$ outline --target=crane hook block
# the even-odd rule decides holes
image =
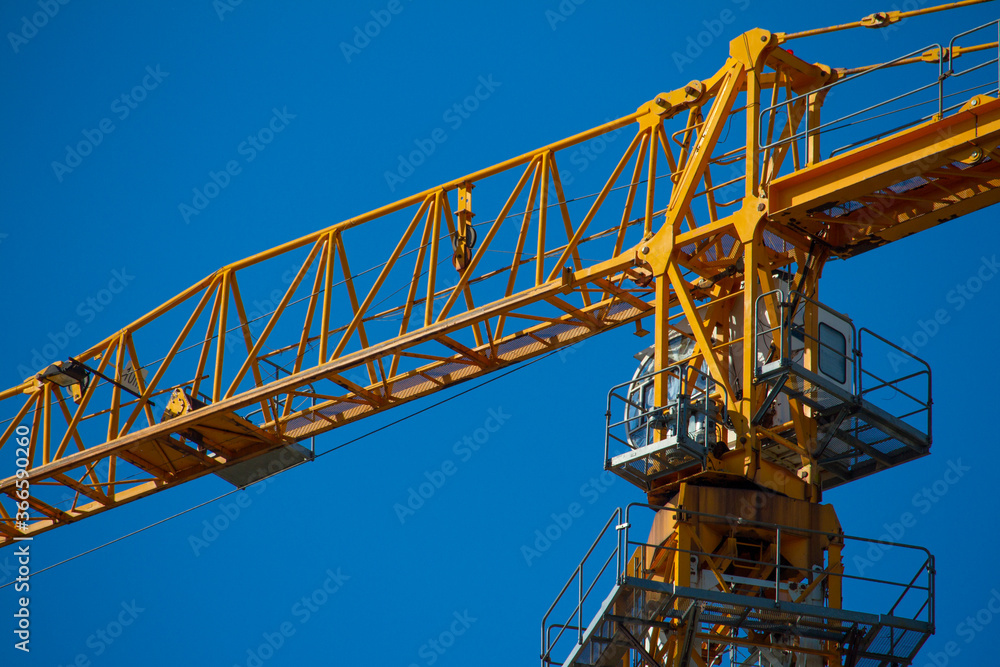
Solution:
[[[458,189],[457,224],[452,234],[453,256],[453,267],[460,273],[465,270],[472,258],[472,251],[476,242],[476,233],[471,221],[475,214],[472,212],[471,199],[471,192],[475,185],[469,181],[460,185]]]

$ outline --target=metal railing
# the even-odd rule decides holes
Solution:
[[[728,394],[724,385],[716,381],[704,370],[698,368],[689,359],[661,370],[636,377],[611,389],[608,395],[605,433],[604,468],[647,490],[653,479],[695,465],[704,465],[710,452],[725,438],[720,428],[731,427],[727,412]],[[653,389],[658,378],[665,386],[667,398],[663,405],[656,405]]]
[[[808,139],[829,129],[836,124],[856,117],[869,111],[879,108],[934,87],[938,87],[939,113],[943,112],[943,57],[938,59],[938,78],[933,82],[859,110],[822,123],[815,127],[810,128],[808,106],[811,98],[875,72],[899,65],[902,61],[924,54],[933,49],[941,52],[941,44],[931,44],[889,61],[838,80],[809,92],[794,96],[765,108],[759,114],[759,122],[763,128],[765,116],[768,112],[774,113],[784,107],[786,115],[790,114],[791,105],[801,101],[806,105],[807,109],[802,118],[803,129],[785,138],[759,145],[764,150],[776,147],[803,139]]]
[[[541,624],[542,665],[562,665],[551,660],[551,649],[556,646],[563,637],[566,630],[576,630],[576,644],[582,644],[585,628],[584,620],[590,621],[590,615],[585,616],[584,604],[598,582],[604,579],[611,579],[611,585],[618,583],[623,570],[621,533],[625,528],[621,522],[622,514],[621,508],[616,508],[552,604],[543,616]],[[584,568],[597,548],[608,534],[608,530],[613,526],[615,530],[613,548],[584,591]],[[548,625],[548,620],[574,582],[576,581],[577,603],[572,609],[564,623]],[[603,576],[609,574],[608,567],[613,561],[615,565],[611,578]],[[558,629],[554,640],[551,632]],[[572,625],[575,619],[577,625]]]
[[[932,373],[929,364],[910,352],[866,328],[862,328],[859,332],[857,356],[858,356],[858,396],[889,412],[895,417],[915,427],[918,419],[925,420],[921,425],[923,431],[930,439],[932,432]],[[920,370],[892,379],[885,379],[871,370],[872,363],[864,365],[865,355],[863,347],[866,334],[877,341],[883,349],[890,348],[884,356],[888,364],[894,368],[899,363],[892,355],[896,355],[901,361],[912,360],[921,366]],[[889,408],[888,402],[897,398],[901,399],[902,406]],[[881,355],[869,354],[870,359]],[[877,396],[880,391],[884,396]],[[921,397],[923,391],[927,392]]]
[[[245,413],[243,417],[253,423],[260,425],[266,418],[263,407],[258,407]],[[266,358],[261,358],[260,361],[272,367],[275,381],[281,378],[283,372],[287,377],[293,373],[288,369]],[[315,396],[299,396],[298,409],[293,402],[292,411],[300,409],[308,405],[315,407],[317,400]],[[270,402],[271,414],[276,416],[284,407],[284,403],[279,400]],[[316,452],[315,447],[315,435],[310,438],[309,448],[314,457]],[[316,393],[316,388],[311,382],[302,386]],[[290,395],[285,398],[286,401],[294,401],[294,397]]]
[[[960,71],[955,71],[954,66],[955,58],[949,58],[948,63],[948,70],[944,73],[948,77],[955,77],[962,76],[990,65],[997,65],[997,78],[998,86],[1000,86],[1000,51],[998,51],[998,57],[995,57],[990,60]],[[959,38],[992,28],[996,31],[997,44],[1000,45],[1000,19],[998,19],[961,33],[956,35],[950,40],[948,53],[952,55],[955,51],[955,43]]]
[[[728,396],[724,386],[714,381],[710,374],[687,362],[680,362],[664,369],[643,375],[612,387],[608,393],[605,436],[605,459],[610,459],[610,447],[613,442],[625,449],[635,449],[654,441],[654,431],[663,431],[673,434],[695,434],[694,440],[701,439],[700,444],[707,447],[712,433],[712,423],[724,419],[720,406],[728,405]],[[666,375],[662,381],[668,384],[668,393],[673,395],[664,406],[656,406],[652,396],[655,380],[658,375]],[[614,421],[612,416],[618,410],[624,417]],[[686,403],[691,409],[679,409],[681,403]]]
[[[760,589],[753,597],[762,597],[765,588],[774,587],[774,600],[781,603],[780,594],[783,590],[789,594],[797,588],[801,591],[816,578],[839,579],[842,583],[861,582],[886,587],[881,595],[869,586],[866,590],[866,598],[882,598],[891,602],[887,616],[901,610],[910,595],[916,593],[921,598],[910,601],[911,609],[915,610],[909,618],[934,624],[934,557],[925,547],[838,533],[789,526],[739,517],[713,514],[682,509],[672,506],[658,506],[641,503],[632,503],[625,508],[625,526],[633,524],[632,510],[673,511],[678,522],[686,522],[695,517],[714,523],[725,523],[732,530],[751,529],[774,531],[775,559],[764,560],[738,556],[727,556],[727,560],[748,569],[774,567],[774,576],[750,587]],[[901,573],[899,578],[882,578],[850,573],[844,565],[853,554],[851,544],[867,545],[859,553],[868,553],[868,544],[880,547],[878,561],[888,550],[897,549],[921,554],[912,564],[915,568],[913,574]],[[782,562],[780,551],[782,536],[789,537],[820,536],[842,547],[842,562],[835,566],[814,564],[807,568],[797,567]],[[627,527],[622,538],[625,553],[634,553],[627,562],[626,567],[655,561],[657,553],[666,552],[687,555],[680,562],[687,562],[690,557],[707,558],[718,554],[692,548],[684,549],[664,544],[652,544],[630,538]],[[647,578],[653,572],[626,569],[622,577]],[[887,565],[882,569],[897,570]],[[798,581],[800,586],[789,585]],[[653,554],[648,561],[649,550]]]
[[[711,514],[667,506],[631,503],[624,510],[616,510],[543,617],[541,628],[541,667],[564,664],[552,658],[567,630],[575,630],[573,647],[561,644],[560,659],[584,643],[587,630],[597,618],[584,616],[585,605],[597,582],[612,562],[618,567],[614,585],[628,585],[628,579],[649,579],[656,575],[656,568],[646,565],[658,563],[661,552],[671,554],[682,563],[697,560],[700,572],[715,573],[703,563],[718,555],[698,549],[683,549],[666,543],[654,544],[629,536],[634,520],[633,511],[672,512],[677,523],[689,522],[696,518],[712,524],[728,525],[732,534],[752,530],[755,536],[774,531],[772,542],[776,545],[774,560],[729,554],[726,558],[733,568],[754,571],[773,569],[766,579],[730,576],[716,582],[719,589],[747,597],[749,605],[759,604],[762,598],[773,599],[777,610],[785,602],[795,602],[798,610],[816,586],[834,581],[851,589],[852,582],[862,589],[865,602],[882,601],[887,610],[878,622],[887,622],[889,617],[922,622],[926,633],[934,632],[935,614],[935,568],[933,555],[924,547],[832,532],[787,526],[735,516]],[[831,564],[827,558],[806,568],[782,562],[780,547],[782,539],[817,537],[841,548],[841,562]],[[854,573],[845,566],[853,556],[872,556],[872,549],[876,549],[878,563],[889,550],[900,560],[908,560],[913,571],[885,563],[885,568],[893,573],[892,577],[865,576],[864,570]],[[592,558],[601,559],[594,551],[613,525],[617,530],[616,540],[595,579],[584,589],[583,567]],[[547,623],[576,580],[576,599],[566,599],[567,604],[575,603],[565,623]],[[815,618],[827,618],[828,600],[825,592],[815,605]],[[599,600],[610,599],[608,593],[601,589]],[[839,621],[833,620],[831,627],[838,627]],[[859,612],[871,618],[871,612]]]
[[[755,312],[757,325],[753,350],[759,376],[762,369],[762,359],[766,362],[779,361],[782,369],[794,375],[798,367],[810,373],[811,382],[828,384],[843,390],[842,384],[822,372],[821,359],[824,353],[842,361],[850,370],[850,398],[857,403],[875,407],[897,420],[923,432],[929,442],[932,431],[932,376],[929,364],[911,352],[866,328],[858,330],[847,317],[817,301],[796,292],[786,299],[782,290],[776,289],[761,295],[756,299]],[[850,339],[843,352],[823,341],[822,336],[810,334],[802,324],[804,320],[801,310],[806,304],[811,304],[845,324],[850,330]],[[761,306],[764,298],[775,298],[778,302],[779,322],[773,324],[762,318]],[[899,374],[897,369],[914,361],[919,367],[912,372]],[[817,359],[806,362],[803,351],[813,345]]]
[[[997,32],[998,43],[982,45],[1000,54],[1000,20],[995,20],[954,36],[946,50],[937,42],[888,61],[849,75],[817,89],[793,96],[764,108],[759,113],[760,127],[766,127],[767,114],[774,121],[779,113],[789,118],[794,104],[798,103],[805,107],[801,122],[802,130],[764,144],[765,138],[762,134],[758,142],[762,151],[802,140],[806,141],[820,134],[848,127],[857,123],[871,121],[922,106],[936,104],[935,113],[921,115],[910,121],[830,151],[830,156],[917,124],[945,114],[963,105],[967,99],[946,107],[946,99],[989,86],[983,93],[993,94],[1000,90],[1000,55],[962,70],[954,70],[956,43],[960,38],[994,28]],[[932,81],[857,110],[842,114],[811,127],[810,122],[809,106],[816,98],[844,85],[872,75],[900,65],[913,63],[918,60],[937,65],[937,75]],[[949,79],[956,79],[974,72],[983,72],[992,65],[997,65],[997,77],[946,96],[945,85]],[[889,108],[893,104],[935,89],[935,93],[922,100],[901,108]],[[959,46],[959,54],[964,55],[985,49],[964,50]],[[864,115],[875,111],[882,112],[868,117]],[[815,162],[823,158],[819,155],[814,155]]]

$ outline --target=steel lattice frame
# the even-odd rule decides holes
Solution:
[[[666,350],[669,336],[683,329],[695,342],[694,357],[724,390],[735,449],[710,461],[709,469],[779,489],[790,498],[818,502],[821,492],[811,450],[817,427],[807,408],[792,401],[792,439],[751,422],[766,389],[755,385],[755,361],[749,353],[731,375],[728,347],[747,344],[755,335],[753,317],[743,317],[743,334],[729,335],[729,318],[737,306],[751,314],[774,285],[775,269],[795,270],[800,289],[814,295],[824,262],[831,257],[847,258],[1000,200],[1000,100],[980,94],[946,113],[823,159],[820,148],[824,104],[831,87],[860,73],[805,62],[780,46],[787,36],[754,29],[731,42],[729,59],[714,76],[657,96],[628,115],[224,267],[75,358],[119,381],[133,368],[141,397],[131,400],[117,384],[94,380],[75,397],[37,375],[0,394],[9,419],[0,437],[0,451],[28,459],[29,518],[19,525],[17,474],[0,481],[0,547],[233,465],[642,318],[653,317],[657,351]],[[597,194],[572,192],[559,171],[573,148],[627,129],[635,130],[623,152],[604,172]],[[295,275],[272,311],[255,317],[240,287],[252,270],[292,263]],[[761,457],[761,440],[786,448],[795,463],[790,469]],[[353,233],[380,225],[392,240],[380,249],[354,240]],[[891,65],[943,65],[953,54],[937,51]],[[472,207],[473,189],[495,196],[498,208]],[[781,305],[775,295],[763,299],[770,321],[778,321]],[[152,402],[171,395],[169,414],[158,418]],[[386,253],[373,272],[352,272],[370,263],[372,251]],[[675,361],[657,353],[657,371]],[[654,394],[663,401],[667,387],[658,379]]]

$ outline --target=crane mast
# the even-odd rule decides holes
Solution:
[[[0,448],[18,461],[18,470],[0,481],[0,547],[212,473],[240,487],[315,456],[303,443],[323,433],[622,326],[655,333],[638,373],[609,392],[604,467],[638,487],[646,498],[614,514],[542,621],[542,665],[908,665],[934,629],[933,558],[926,550],[898,544],[917,558],[898,582],[850,575],[844,554],[867,543],[844,532],[823,491],[927,455],[931,446],[931,371],[924,362],[823,302],[819,288],[823,268],[1000,201],[997,21],[893,60],[850,69],[805,62],[786,44],[822,31],[788,35],[754,28],[731,41],[727,62],[713,75],[657,95],[625,116],[223,267],[82,353],[44,369],[1,394]],[[582,179],[565,178],[568,153],[597,141],[624,149],[603,171],[594,193]],[[906,13],[888,12],[824,31],[884,26],[947,6]],[[248,296],[285,268],[285,286],[265,308]],[[879,586],[893,592],[884,609],[859,609]],[[875,134],[859,137],[854,126],[873,121]]]

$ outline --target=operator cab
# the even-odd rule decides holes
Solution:
[[[754,358],[754,396],[757,401],[751,422],[761,445],[761,456],[799,476],[803,471],[802,449],[816,462],[821,488],[826,489],[929,454],[931,402],[930,369],[924,361],[865,328],[858,330],[848,316],[791,288],[790,281],[778,281],[779,287],[758,297],[755,309],[755,335],[749,350]],[[737,447],[739,436],[728,414],[729,388],[741,399],[740,377],[743,361],[743,308],[734,307],[727,327],[717,327],[712,338],[731,341],[719,364],[728,375],[728,385],[712,377],[685,323],[678,324],[668,342],[667,364],[657,372],[653,347],[636,354],[639,365],[631,379],[609,391],[604,467],[648,492],[654,480],[681,472],[691,473],[708,468],[708,455],[720,459]],[[801,443],[792,419],[796,410],[817,424],[815,441]],[[658,375],[665,387],[665,400],[655,401],[654,389]]]

